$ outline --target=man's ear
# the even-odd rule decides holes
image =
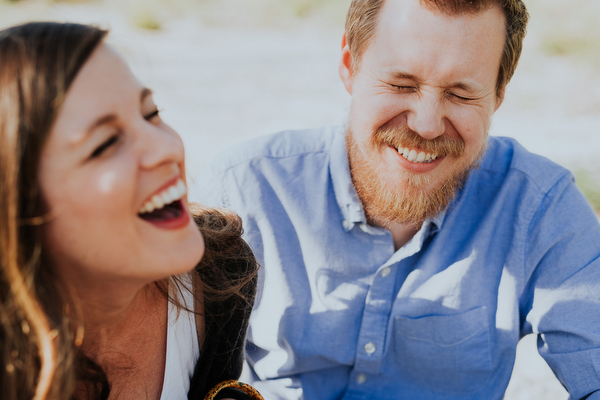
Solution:
[[[344,33],[342,40],[342,49],[341,58],[339,66],[339,74],[343,84],[350,95],[352,95],[353,79],[354,79],[352,62],[353,62],[347,42],[346,37],[346,33]]]

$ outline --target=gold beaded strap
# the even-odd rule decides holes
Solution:
[[[260,393],[256,389],[249,385],[238,381],[232,380],[227,380],[229,381],[224,381],[216,385],[206,396],[204,400],[214,400],[218,393],[222,390],[227,388],[231,388],[239,390],[247,394],[251,399],[256,400],[264,400]]]

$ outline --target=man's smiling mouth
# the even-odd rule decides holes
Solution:
[[[438,158],[438,155],[421,151],[414,149],[399,147],[397,150],[400,155],[407,160],[414,163],[428,163]]]

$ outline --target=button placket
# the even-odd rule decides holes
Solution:
[[[383,357],[384,346],[387,335],[387,331],[388,321],[394,298],[395,280],[388,277],[392,275],[392,267],[385,265],[375,275],[367,296],[359,336],[359,345],[355,365],[356,370],[360,372],[367,372],[371,373],[379,370]]]

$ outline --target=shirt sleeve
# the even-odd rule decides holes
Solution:
[[[215,163],[213,162],[202,170],[198,176],[189,180],[189,197],[190,201],[197,202],[210,207],[221,207],[230,208],[226,201],[224,192],[225,186],[223,182],[225,174],[215,166]]]
[[[530,224],[525,257],[525,279],[527,283],[522,301],[522,334],[533,333],[538,334],[538,350],[570,394],[570,399],[600,399],[600,310],[600,226],[598,218],[583,195],[575,185],[569,173],[561,179],[542,197],[539,207]]]

